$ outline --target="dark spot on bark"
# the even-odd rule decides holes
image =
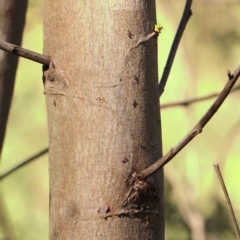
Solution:
[[[148,148],[146,146],[140,145],[142,149],[146,150]]]
[[[79,211],[77,203],[75,201],[71,201],[68,207],[67,212],[66,214],[67,218],[77,218],[79,214]]]
[[[134,99],[133,104],[134,108],[135,108],[139,105],[138,104]]]
[[[53,103],[56,108],[56,102],[57,101],[53,100]]]
[[[123,79],[118,80],[121,82],[122,80]]]
[[[152,143],[150,143],[146,145],[140,145],[142,149],[143,149],[147,152],[149,153],[153,151],[154,149],[154,144]]]
[[[139,78],[135,75],[134,74],[134,79],[137,85],[138,83],[139,85]]]
[[[98,214],[99,214],[106,219],[104,220],[108,220],[107,219],[106,213],[107,214],[111,212],[111,208],[109,204],[108,203],[104,206],[99,207],[98,212],[97,210]]]
[[[110,208],[109,206],[108,206],[105,211],[107,213],[109,213],[111,209]]]
[[[57,228],[53,230],[53,233],[54,237],[58,237],[59,235],[58,229]]]
[[[134,34],[132,33],[128,30],[128,36],[131,40],[132,39]]]
[[[130,161],[126,158],[123,158],[125,159],[121,161],[124,163],[126,163]]]
[[[5,11],[4,16],[8,19],[12,19],[14,15],[15,13],[16,15],[16,6],[17,5],[14,4],[10,5],[8,9]]]

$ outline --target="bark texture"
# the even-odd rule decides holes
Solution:
[[[27,7],[27,0],[1,0],[0,5],[0,39],[17,45],[21,45],[23,30],[25,22],[26,11]],[[14,83],[17,67],[18,61],[18,57],[12,55],[1,50],[0,55],[0,110],[0,155],[1,155],[4,138],[7,122],[11,101],[14,87]]]
[[[44,54],[52,56],[53,61],[49,67],[45,66],[43,76],[47,107],[49,128],[50,184],[50,240],[69,239],[73,240],[82,239],[123,239],[140,240],[153,239],[164,240],[163,189],[163,180],[161,171],[150,180],[158,191],[157,203],[146,203],[143,195],[141,203],[125,204],[130,189],[127,183],[127,178],[134,172],[139,172],[161,157],[160,116],[159,112],[157,64],[157,38],[151,38],[145,42],[146,37],[153,32],[156,16],[154,0],[115,1],[97,0],[60,1],[44,0]]]

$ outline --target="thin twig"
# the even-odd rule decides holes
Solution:
[[[224,180],[221,173],[220,168],[218,163],[214,163],[214,167],[218,177],[224,193],[226,199],[227,205],[229,209],[230,214],[234,225],[235,231],[237,238],[238,239],[240,239],[240,232],[236,217],[234,211],[228,194],[227,189],[225,185]]]
[[[47,153],[48,153],[48,148],[45,149],[38,153],[28,159],[24,161],[20,164],[16,166],[12,169],[8,171],[0,176],[0,180],[2,180],[6,177],[10,175],[12,173],[24,166],[36,159],[42,156]]]
[[[11,44],[4,41],[0,41],[0,49],[18,56],[20,56],[33,61],[40,63],[40,64],[49,65],[51,61],[51,57],[28,50],[20,47],[16,45]]]
[[[203,101],[211,99],[218,96],[220,94],[218,93],[214,93],[200,97],[190,99],[186,100],[173,102],[162,104],[161,104],[160,108],[162,109],[166,108],[177,107],[181,106],[186,107],[194,103]],[[231,91],[231,93],[236,91],[240,90],[240,86],[238,86],[234,88]]]
[[[192,14],[191,8],[192,0],[186,0],[186,4],[185,7],[179,26],[173,42],[171,48],[164,70],[162,77],[159,84],[159,97],[161,96],[164,91],[166,83],[167,83],[168,77],[171,70],[172,66],[178,47],[180,41],[186,26]]]
[[[167,163],[178,153],[197,135],[201,132],[204,127],[213,116],[219,108],[229,93],[236,82],[240,75],[240,65],[234,72],[231,76],[221,93],[220,93],[218,97],[209,109],[205,114],[193,128],[177,145],[170,149],[170,151],[164,156],[158,160],[153,164],[149,167],[137,175],[141,178],[146,178],[153,174]]]

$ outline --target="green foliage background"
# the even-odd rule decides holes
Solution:
[[[234,232],[228,215],[221,189],[212,166],[214,162],[219,162],[237,215],[239,216],[240,205],[239,207],[240,194],[237,190],[238,186],[240,166],[238,162],[239,150],[239,114],[240,110],[238,91],[230,95],[219,111],[205,128],[202,134],[198,137],[172,161],[165,167],[166,181],[166,240],[184,240],[191,239],[189,226],[184,220],[184,212],[181,212],[181,205],[190,196],[194,209],[199,212],[205,223],[207,239],[235,239]],[[227,80],[226,71],[235,69],[239,63],[240,49],[240,31],[239,27],[240,15],[240,2],[232,0],[218,1],[204,1],[196,0],[192,6],[193,14],[187,27],[180,45],[166,89],[161,99],[161,103],[190,98],[221,91]],[[19,64],[14,94],[3,152],[1,166],[2,173],[44,148],[48,145],[47,134],[47,124],[45,102],[41,77],[41,65],[21,58]],[[48,166],[47,155],[28,165],[2,181],[1,187],[0,208],[4,208],[8,219],[9,230],[15,239],[34,240],[48,239]],[[163,147],[165,153],[183,137],[206,111],[213,100],[203,102],[186,107],[166,109],[162,111]],[[180,20],[185,2],[184,0],[158,0],[157,5],[158,23],[164,24],[164,29],[159,38],[159,76],[161,76],[171,44]],[[22,47],[42,53],[42,0],[30,0]],[[2,235],[0,239],[4,239],[4,224],[0,220]],[[174,185],[174,179],[178,184],[176,188]]]

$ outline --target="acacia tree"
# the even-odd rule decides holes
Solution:
[[[157,62],[157,34],[153,34],[153,30],[156,23],[155,1],[123,1],[106,4],[106,1],[76,1],[71,3],[64,1],[57,2],[46,0],[44,4],[44,54],[51,56],[52,60],[50,66],[44,69],[44,81],[48,115],[49,133],[50,185],[50,239],[163,239],[164,234],[163,205],[163,188],[162,171],[154,177],[154,185],[160,191],[153,203],[147,203],[138,196],[132,202],[127,179],[134,171],[139,172],[161,157],[160,125],[158,93]]]
[[[191,1],[187,1],[185,10],[158,89],[157,70],[157,38],[161,28],[156,25],[155,1],[121,1],[117,3],[101,1],[77,1],[73,2],[44,0],[44,55],[37,54],[7,43],[1,43],[1,48],[43,64],[43,79],[47,105],[49,133],[50,195],[50,239],[164,239],[163,190],[162,166],[172,159],[179,151],[199,133],[217,110],[226,97],[239,76],[239,67],[233,74],[229,72],[229,81],[215,103],[184,139],[161,158],[161,141],[159,104],[158,97],[162,94],[182,32],[191,14]]]

